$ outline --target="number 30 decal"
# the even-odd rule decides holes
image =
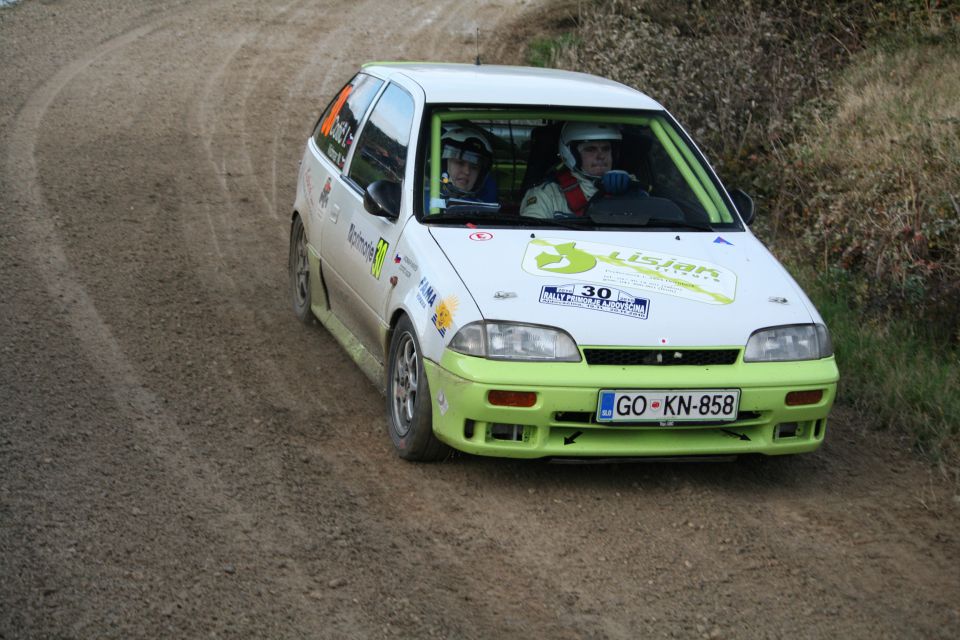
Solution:
[[[597,297],[603,299],[610,299],[612,294],[610,288],[602,287],[597,288],[591,285],[585,285],[582,287],[583,295],[590,297]]]

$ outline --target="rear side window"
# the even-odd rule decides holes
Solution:
[[[313,136],[318,149],[335,164],[342,169],[360,121],[384,82],[366,74],[360,73],[355,76],[351,82],[344,86],[324,112],[317,124]]]
[[[363,190],[374,181],[383,179],[398,184],[402,184],[414,112],[414,102],[411,96],[395,84],[391,84],[384,92],[374,109],[360,137],[349,171],[349,177]]]

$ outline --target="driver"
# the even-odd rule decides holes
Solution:
[[[550,174],[545,181],[530,188],[524,197],[520,212],[524,216],[543,218],[582,216],[591,199],[600,192],[612,195],[624,194],[630,187],[631,177],[627,172],[613,169],[613,164],[618,154],[622,136],[618,128],[612,124],[588,122],[568,122],[562,127],[558,148],[564,167]]]

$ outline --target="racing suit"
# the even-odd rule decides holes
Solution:
[[[568,197],[564,192],[555,174],[543,182],[530,188],[526,193],[519,213],[523,216],[551,219],[555,218],[555,212],[560,212],[564,217],[575,215],[570,206]],[[584,204],[598,192],[597,179],[589,176],[577,170],[563,170],[569,172],[576,179],[576,184],[571,184],[571,188],[579,188],[584,200]]]

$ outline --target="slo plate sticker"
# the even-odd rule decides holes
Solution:
[[[736,295],[737,275],[722,266],[700,260],[658,252],[642,251],[634,248],[589,242],[537,238],[529,241],[522,262],[523,270],[537,276],[562,276],[575,280],[620,286],[664,294],[704,303],[722,305],[732,303]]]
[[[540,303],[571,307],[575,307],[611,313],[647,320],[650,303],[648,299],[635,296],[627,292],[615,288],[595,285],[579,284],[545,286],[541,287]]]

